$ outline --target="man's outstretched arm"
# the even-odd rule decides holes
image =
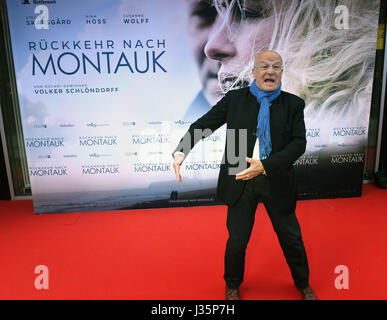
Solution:
[[[229,92],[223,98],[204,115],[192,124],[191,125],[188,130],[182,138],[172,154],[172,156],[174,159],[173,167],[178,181],[182,183],[180,172],[180,168],[185,158],[192,149],[196,144],[200,140],[207,137],[212,134],[215,130],[222,126],[226,122],[227,118],[227,112],[229,104]]]

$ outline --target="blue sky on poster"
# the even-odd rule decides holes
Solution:
[[[71,19],[71,25],[53,25],[47,30],[37,30],[32,26],[25,23],[27,17],[35,17],[34,9],[35,5],[23,5],[16,1],[8,1],[8,8],[15,65],[25,138],[58,137],[64,138],[66,149],[50,149],[51,159],[38,158],[45,150],[27,149],[29,166],[62,165],[65,161],[69,172],[78,170],[87,158],[88,163],[98,162],[89,158],[89,149],[80,148],[78,136],[106,135],[106,127],[89,129],[85,123],[110,124],[108,135],[121,137],[129,134],[127,128],[120,125],[124,121],[136,121],[141,124],[152,121],[179,119],[195,96],[200,87],[196,68],[185,32],[185,2],[172,0],[160,1],[88,1],[58,0],[56,5],[50,6],[50,19]],[[47,61],[49,54],[58,55],[54,50],[40,51],[29,51],[29,42],[54,41],[114,40],[116,55],[122,53],[122,40],[146,40],[155,39],[165,40],[166,52],[162,57],[162,63],[168,72],[133,74],[122,67],[117,74],[97,73],[85,75],[80,73],[70,76],[59,73],[53,76],[38,74],[32,77],[32,53],[38,60]],[[126,188],[133,183],[134,178],[124,173],[119,176],[108,179],[101,183],[96,180],[95,183],[72,177],[63,177],[59,186],[46,183],[34,184],[34,178],[32,182],[35,192],[43,192],[61,190],[88,189],[102,190],[108,188]],[[119,87],[118,94],[81,94],[43,95],[35,93],[35,86],[74,84],[85,84],[89,87]],[[150,19],[150,24],[129,25],[122,24],[123,14],[141,14]],[[86,25],[85,20],[86,15],[95,15],[99,18],[107,18],[107,23],[103,25]],[[109,161],[126,166],[129,160],[122,153]],[[143,187],[155,180],[162,178],[162,174],[140,180]],[[67,128],[60,128],[59,124],[73,124],[77,129],[76,136]],[[63,160],[63,153],[78,153],[77,158]],[[47,125],[46,129],[40,130],[35,127],[42,124]],[[90,56],[99,49],[84,51]],[[111,154],[116,152],[107,148],[103,153]],[[146,133],[147,128],[135,128]],[[75,50],[71,50],[75,55],[80,53]],[[131,51],[125,51],[129,57]]]
[[[17,28],[13,28],[14,45],[17,52],[15,58],[19,92],[32,104],[40,102],[49,107],[51,114],[46,114],[45,120],[52,125],[54,120],[61,121],[61,109],[72,107],[65,101],[75,101],[73,96],[42,96],[34,94],[31,81],[38,84],[71,83],[87,83],[89,87],[119,87],[120,93],[115,95],[77,95],[77,109],[70,111],[81,112],[80,108],[88,112],[86,105],[93,105],[96,118],[100,116],[106,119],[105,106],[120,108],[120,112],[126,111],[126,117],[152,117],[156,120],[170,116],[170,110],[175,111],[177,117],[184,112],[184,106],[188,105],[199,87],[195,66],[188,45],[184,28],[184,2],[179,6],[177,1],[116,1],[117,5],[113,6],[112,1],[98,1],[90,8],[90,3],[76,2],[77,11],[71,11],[72,6],[65,2],[57,1],[57,5],[50,9],[50,17],[71,18],[71,26],[50,26],[50,30],[36,30],[31,26],[27,26],[20,23],[16,24]],[[123,40],[139,40],[156,39],[165,40],[166,46],[166,53],[160,58],[168,73],[159,72],[155,74],[151,72],[144,74],[132,74],[127,68],[123,67],[115,74],[92,74],[84,75],[79,72],[71,77],[59,73],[52,77],[36,75],[32,77],[32,52],[28,50],[28,42],[33,41],[37,43],[43,39],[49,41],[62,40],[66,41],[89,40],[93,41],[108,40],[113,40],[117,57],[121,52]],[[146,25],[133,25],[127,26],[122,24],[122,15],[126,13],[134,13],[143,14],[150,19],[150,23]],[[94,13],[99,17],[108,17],[108,23],[104,25],[88,25],[84,23],[86,14]],[[34,52],[36,57],[42,61],[47,61],[49,53],[56,53],[52,50]],[[22,12],[18,11],[17,16],[21,23],[25,15],[31,15],[32,11],[29,6],[24,6]],[[101,106],[100,115],[94,106]],[[170,93],[172,89],[174,94],[172,100]],[[132,53],[125,51],[128,56]],[[89,50],[90,57],[93,50]],[[138,53],[141,57],[141,48]],[[124,111],[121,106],[126,106]]]

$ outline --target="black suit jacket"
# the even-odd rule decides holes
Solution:
[[[274,200],[274,204],[278,209],[288,212],[295,209],[296,203],[296,190],[293,163],[305,152],[306,144],[305,127],[303,110],[305,106],[303,99],[282,90],[280,96],[270,104],[270,123],[272,150],[271,155],[262,161],[270,187],[269,193]],[[183,152],[186,156],[196,143],[213,132],[227,122],[227,132],[231,129],[247,129],[247,156],[251,158],[256,140],[257,117],[260,107],[255,96],[251,94],[249,87],[230,91],[210,110],[191,125],[173,153],[178,151]],[[247,181],[235,180],[235,174],[229,175],[229,169],[239,165],[230,163],[228,156],[228,146],[229,135],[227,134],[225,150],[219,174],[217,189],[217,199],[229,206],[234,206],[240,197]],[[235,138],[236,150],[239,150],[239,135],[241,131],[235,130]],[[195,134],[195,129],[203,130],[203,135]]]

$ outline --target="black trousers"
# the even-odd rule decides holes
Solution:
[[[227,227],[229,236],[226,247],[225,258],[225,269],[224,278],[228,287],[234,289],[239,287],[243,280],[244,276],[246,250],[254,223],[256,209],[259,202],[262,201],[265,207],[277,236],[291,273],[295,285],[300,288],[306,288],[309,283],[309,271],[307,258],[298,221],[294,212],[286,212],[279,210],[279,206],[275,201],[281,201],[281,199],[272,199],[270,192],[270,188],[268,179],[265,175],[260,175],[246,182],[246,186],[240,199],[236,205],[228,208],[227,219]]]

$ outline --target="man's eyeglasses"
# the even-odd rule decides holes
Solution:
[[[263,72],[265,72],[269,70],[271,66],[273,71],[276,72],[280,72],[283,68],[283,66],[282,65],[254,65],[254,69],[255,68]]]

